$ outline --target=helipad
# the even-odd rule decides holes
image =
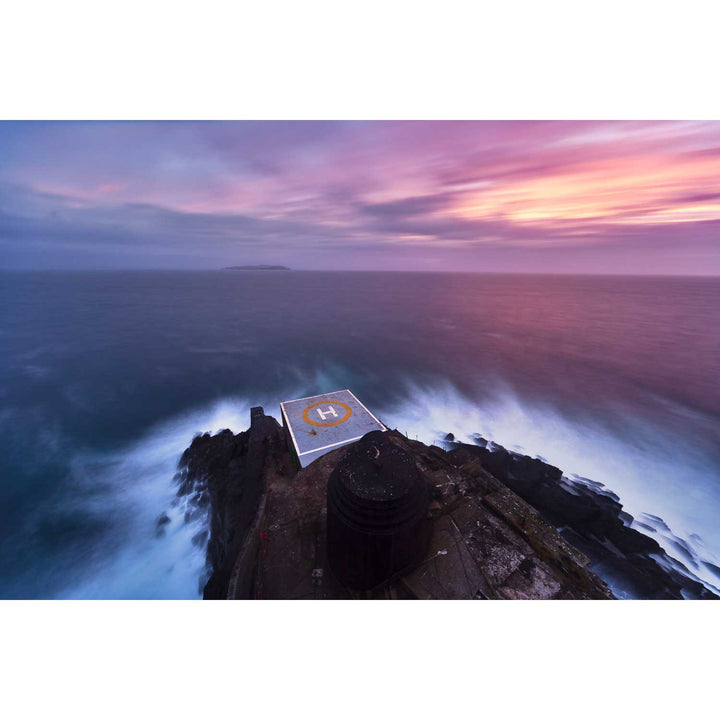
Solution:
[[[357,440],[367,433],[374,430],[387,430],[384,426],[348,389],[315,396],[282,402],[281,409],[283,424],[289,435],[301,467],[305,467],[318,457],[339,447]]]

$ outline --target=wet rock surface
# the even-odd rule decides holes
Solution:
[[[630,526],[633,518],[623,510],[618,497],[598,483],[585,479],[574,481],[564,477],[560,469],[538,459],[511,452],[478,436],[473,444],[462,444],[446,438],[449,459],[456,467],[469,469],[477,464],[532,506],[572,544],[590,558],[595,571],[603,577],[612,578],[612,584],[628,597],[652,599],[717,599],[716,595],[683,572],[688,569],[669,556],[656,540]]]

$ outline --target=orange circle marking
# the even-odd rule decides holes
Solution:
[[[333,400],[329,401],[325,400],[311,405],[305,408],[302,414],[302,417],[305,422],[316,427],[329,427],[338,425],[348,420],[352,413],[351,408],[346,404],[342,402]],[[322,405],[326,406],[339,406],[343,408],[345,412],[343,416],[331,422],[320,422],[310,419],[309,414],[311,410]]]

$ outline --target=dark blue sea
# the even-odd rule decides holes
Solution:
[[[185,524],[173,479],[179,457],[197,432],[246,429],[253,404],[278,417],[280,401],[349,387],[383,422],[425,442],[436,442],[450,431],[463,440],[475,433],[561,467],[567,476],[591,478],[615,492],[636,520],[654,515],[653,536],[694,575],[711,587],[720,586],[714,567],[720,558],[720,279],[343,272],[145,272],[0,273],[0,598],[197,598],[204,572],[203,519]],[[172,518],[163,537],[157,537],[155,520],[165,511]]]

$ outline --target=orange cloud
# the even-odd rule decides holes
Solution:
[[[707,192],[720,192],[720,162],[717,157],[678,158],[652,156],[595,161],[568,171],[559,170],[540,177],[492,183],[480,192],[465,194],[453,211],[456,215],[469,219],[501,217],[514,222],[545,222],[575,220],[611,220],[625,223],[648,222],[653,223],[720,219],[720,203],[700,200],[696,202],[678,201],[682,196],[698,192],[698,187]]]

